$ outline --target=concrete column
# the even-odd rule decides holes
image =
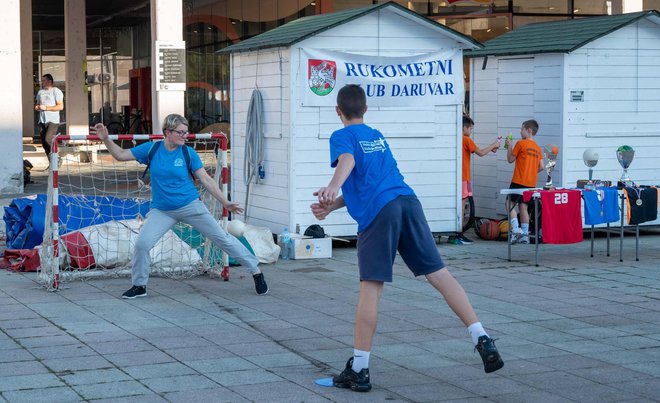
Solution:
[[[172,113],[184,114],[184,91],[157,91],[156,84],[157,75],[159,74],[158,67],[158,58],[155,45],[156,41],[182,41],[183,37],[182,33],[183,29],[182,0],[151,0],[151,30],[152,46],[151,50],[152,82],[151,88],[152,96],[152,115],[153,133],[162,133],[162,122],[165,116]]]
[[[88,134],[89,130],[88,99],[88,95],[85,85],[86,45],[86,17],[85,0],[64,0],[65,51],[66,63],[65,69],[66,77],[66,92],[64,102],[68,134],[74,135],[78,134]]]
[[[4,93],[0,98],[0,110],[2,114],[0,121],[0,139],[2,146],[0,146],[0,194],[23,193],[22,166],[22,140],[23,106],[17,99],[17,94],[22,94],[21,63],[21,13],[20,8],[22,1],[18,0],[3,0],[2,12],[0,12],[0,87]]]
[[[32,138],[34,134],[35,110],[34,112],[35,98],[35,89],[33,75],[34,74],[33,67],[32,24],[32,4],[31,0],[21,0],[21,12],[20,21],[21,45],[22,55],[21,60],[22,82],[22,105],[23,109],[22,130],[22,137],[27,137]]]

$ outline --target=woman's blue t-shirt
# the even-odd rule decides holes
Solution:
[[[152,159],[149,168],[151,178],[152,196],[152,207],[161,210],[172,210],[180,208],[199,198],[199,194],[189,174],[181,146],[171,151],[162,144],[157,150]],[[133,155],[137,161],[143,164],[147,164],[149,152],[153,143],[147,142],[131,149]],[[193,149],[189,147],[191,166],[193,172],[202,167],[203,165],[199,156]]]
[[[331,166],[336,167],[340,155],[346,153],[353,155],[355,162],[355,166],[342,187],[342,192],[348,212],[358,223],[358,231],[362,231],[369,225],[384,206],[400,195],[411,195],[415,192],[405,183],[388,144],[380,132],[364,124],[357,124],[348,126],[333,133],[330,139]]]

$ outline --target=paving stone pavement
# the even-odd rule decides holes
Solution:
[[[394,282],[386,285],[371,363],[373,390],[365,394],[314,385],[314,380],[339,372],[352,352],[354,312],[358,289],[356,249],[336,244],[332,259],[284,261],[262,267],[271,290],[266,296],[256,296],[251,276],[235,267],[229,282],[203,276],[189,279],[150,278],[147,298],[123,301],[120,294],[131,286],[128,278],[73,281],[56,294],[39,288],[35,274],[0,271],[0,402],[185,402],[196,401],[223,402],[446,402],[643,402],[660,400],[660,234],[651,232],[641,236],[640,261],[634,261],[634,237],[624,239],[624,262],[618,262],[618,240],[614,240],[612,257],[605,256],[605,238],[596,238],[595,257],[589,258],[589,242],[565,246],[541,245],[539,267],[533,266],[534,245],[514,245],[512,262],[506,261],[506,243],[478,240],[472,245],[449,245],[445,239],[437,245],[447,264],[468,293],[483,324],[496,341],[505,362],[504,369],[487,375],[463,326],[424,278],[414,278],[397,257]]]

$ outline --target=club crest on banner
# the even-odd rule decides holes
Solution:
[[[335,86],[336,82],[337,67],[335,62],[330,60],[308,59],[308,81],[309,87],[313,93],[319,96],[325,96],[331,93]]]

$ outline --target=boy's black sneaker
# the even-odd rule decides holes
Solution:
[[[493,372],[502,368],[504,364],[496,347],[493,339],[485,335],[478,337],[478,342],[475,348],[479,353],[482,359],[484,365],[484,369],[486,373]]]
[[[449,244],[460,245],[462,244],[462,241],[457,237],[459,236],[449,236],[447,241]]]
[[[464,235],[463,234],[459,234],[458,237],[463,244],[473,244],[473,241],[468,238]]]
[[[134,286],[129,289],[129,290],[122,294],[122,298],[127,299],[132,299],[140,297],[144,297],[147,296],[146,290],[146,286]]]
[[[344,388],[349,388],[354,391],[361,392],[367,392],[371,390],[369,372],[369,368],[364,368],[358,373],[352,370],[353,356],[348,361],[345,368],[342,373],[337,376],[333,377],[333,383],[335,387]]]
[[[264,295],[268,293],[269,289],[267,284],[265,281],[263,273],[259,273],[254,275],[253,276],[255,287],[256,293],[259,295]]]

